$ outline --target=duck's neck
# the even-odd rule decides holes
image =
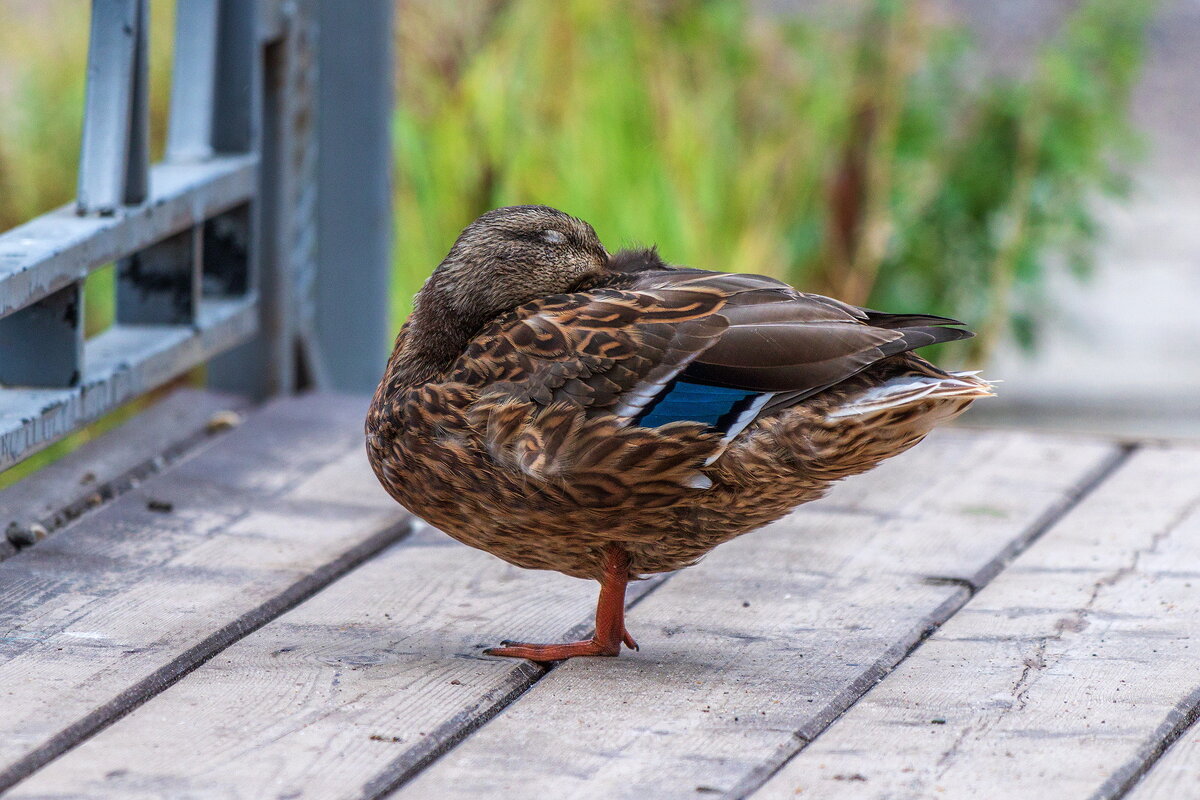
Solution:
[[[399,332],[380,389],[388,394],[426,384],[445,375],[466,349],[470,341],[488,319],[477,314],[463,314],[454,309],[449,302],[447,293],[435,284],[426,286],[418,296],[411,315]]]

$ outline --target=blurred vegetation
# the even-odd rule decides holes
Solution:
[[[799,17],[753,14],[738,0],[406,0],[397,16],[396,237],[394,308],[398,324],[415,292],[466,222],[496,205],[537,202],[554,205],[591,221],[609,246],[657,243],[668,261],[702,267],[774,274],[804,288],[891,310],[940,312],[961,318],[981,331],[970,351],[939,356],[979,361],[1004,334],[1031,345],[1047,309],[1046,276],[1061,266],[1086,275],[1098,233],[1094,198],[1126,190],[1124,166],[1136,149],[1125,106],[1141,60],[1142,39],[1152,0],[1080,0],[1066,24],[1020,77],[993,75],[979,63],[967,34],[936,15],[929,0],[870,0],[838,6],[838,13]],[[88,18],[78,0],[0,0],[0,231],[71,200],[74,190],[82,112]],[[151,0],[151,138],[155,157],[162,151],[168,95],[174,0]],[[112,268],[88,279],[85,310],[89,335],[112,323]],[[47,461],[73,442],[36,457]]]
[[[1031,345],[1046,304],[1045,277],[1058,262],[1084,274],[1098,233],[1092,203],[1097,195],[1121,193],[1134,140],[1125,110],[1140,61],[1142,37],[1151,3],[1146,0],[1084,0],[1023,77],[990,76],[976,61],[966,32],[940,22],[922,0],[867,0],[859,14],[790,17],[757,15],[735,0],[692,2],[617,0],[491,0],[462,8],[428,0],[409,0],[398,24],[399,96],[395,128],[397,163],[397,316],[466,222],[493,206],[540,201],[592,221],[608,245],[655,242],[669,261],[714,269],[771,273],[804,288],[891,310],[940,312],[964,319],[982,332],[969,355],[977,362],[1009,330]]]
[[[976,62],[969,37],[934,13],[929,0],[865,0],[819,16],[753,15],[740,0],[478,0],[464,4],[407,0],[397,16],[396,204],[395,314],[404,317],[412,295],[463,226],[484,210],[507,204],[541,201],[591,220],[609,246],[655,242],[670,261],[706,268],[773,273],[803,288],[889,309],[935,311],[963,318],[984,334],[972,342],[977,360],[1008,330],[1029,345],[1048,304],[1045,276],[1062,263],[1084,275],[1099,231],[1091,206],[1096,196],[1124,191],[1126,165],[1135,141],[1125,112],[1152,0],[1084,0],[1022,77],[992,75]],[[0,231],[69,200],[73,196],[83,98],[87,19],[75,0],[0,0]],[[165,132],[174,2],[152,0],[151,71],[152,140],[157,154]],[[107,328],[112,316],[111,269],[88,282],[88,332]]]

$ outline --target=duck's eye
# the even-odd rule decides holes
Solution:
[[[567,240],[564,234],[557,230],[548,229],[541,231],[540,236],[541,240],[548,244],[557,245],[565,244]]]

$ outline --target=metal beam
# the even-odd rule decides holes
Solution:
[[[5,316],[83,278],[93,269],[138,251],[254,198],[258,174],[256,156],[228,156],[197,164],[159,164],[152,171],[152,194],[142,206],[122,207],[110,217],[79,217],[72,206],[60,208],[0,235],[0,318]]]
[[[250,294],[242,299],[203,300],[194,326],[116,325],[85,343],[82,363],[86,366],[75,387],[68,389],[28,389],[0,388],[0,471],[107,413],[178,376],[255,334],[257,323],[256,298]]]
[[[218,18],[216,80],[213,91],[214,105],[212,144],[215,151],[226,153],[244,153],[256,149],[259,127],[257,121],[260,111],[259,96],[261,92],[261,48],[258,41],[257,27],[259,14],[258,3],[245,0],[220,0]]]
[[[176,6],[175,48],[172,75],[170,112],[166,156],[168,161],[187,161],[202,160],[212,155],[218,44],[219,0],[188,0]]]
[[[391,255],[391,191],[392,35],[392,0],[364,0],[350,4],[319,2],[318,163],[316,337],[334,389],[363,392],[372,392],[383,370],[391,335],[388,305]]]
[[[0,386],[67,387],[75,385],[80,376],[83,353],[83,318],[82,285],[77,281],[6,318],[0,319]]]
[[[88,58],[86,98],[79,171],[77,208],[80,213],[113,214],[120,206],[140,203],[146,196],[148,161],[148,80],[147,39],[148,15],[146,0],[93,0]]]
[[[292,390],[290,375],[291,348],[281,306],[274,288],[284,266],[274,259],[274,217],[279,179],[279,153],[273,143],[281,124],[278,107],[270,99],[281,90],[281,77],[268,73],[282,44],[263,44],[260,33],[265,3],[240,0],[220,0],[218,71],[215,98],[214,148],[218,151],[253,150],[260,155],[260,173],[253,204],[247,214],[247,281],[259,295],[260,336],[211,362],[208,369],[208,382],[211,387],[260,399]]]

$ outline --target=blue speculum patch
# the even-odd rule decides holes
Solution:
[[[684,421],[699,422],[721,430],[727,430],[741,412],[747,408],[761,393],[740,389],[706,385],[677,380],[666,388],[635,423],[641,426],[654,428],[671,422]]]

